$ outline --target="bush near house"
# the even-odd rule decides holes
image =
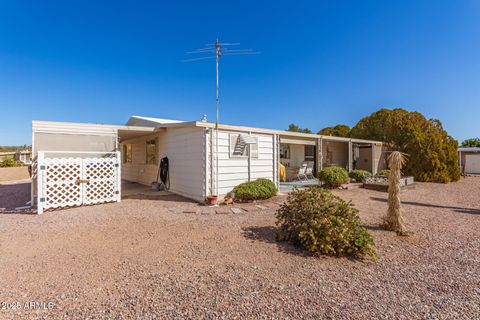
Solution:
[[[351,138],[378,140],[386,142],[390,149],[408,154],[406,165],[402,170],[407,176],[414,176],[415,180],[427,182],[445,182],[456,181],[460,179],[460,172],[458,164],[458,142],[444,130],[440,121],[435,119],[427,119],[421,114],[417,112],[409,112],[403,109],[382,109],[360,120],[350,133]]]
[[[374,240],[367,230],[363,227],[356,208],[349,203],[334,195],[331,191],[320,188],[309,188],[305,190],[295,190],[288,196],[287,201],[276,211],[277,225],[279,229],[276,240],[283,241],[302,247],[311,253],[317,255],[351,256],[358,258],[368,257],[376,258],[376,252]]]
[[[13,158],[5,158],[4,160],[0,162],[0,167],[15,167],[19,165],[17,161]]]
[[[390,170],[388,169],[384,169],[380,171],[375,175],[380,176],[389,176],[390,174]]]
[[[278,190],[275,184],[271,181],[263,178],[256,179],[258,180],[243,183],[237,186],[232,190],[235,196],[235,200],[244,201],[258,200],[267,199],[272,197],[276,195]]]
[[[352,170],[349,174],[350,178],[355,179],[356,182],[364,182],[364,179],[372,175],[369,171],[356,169],[358,170]]]
[[[331,166],[333,167],[328,167],[322,170],[318,173],[318,177],[321,182],[323,182],[324,186],[328,188],[337,188],[343,184],[348,183],[349,179],[349,175],[347,170],[343,168],[335,166]]]

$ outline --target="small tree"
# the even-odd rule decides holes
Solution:
[[[384,218],[384,225],[389,230],[396,231],[400,235],[405,235],[407,231],[401,211],[400,188],[401,170],[406,160],[405,154],[397,151],[393,151],[388,158],[390,170],[389,178],[388,197],[388,207],[387,214]]]
[[[461,147],[480,147],[480,138],[470,138],[472,139],[467,139],[462,142]]]
[[[290,124],[287,130],[288,131],[304,133],[312,134],[312,131],[310,129],[306,128],[301,128],[297,125],[292,123],[293,124]]]
[[[333,127],[328,127],[324,128],[318,132],[318,134],[323,135],[335,136],[342,137],[348,137],[350,133],[351,129],[349,126],[340,124]]]

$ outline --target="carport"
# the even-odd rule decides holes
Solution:
[[[156,129],[152,127],[145,127],[93,124],[32,121],[32,185],[31,200],[32,206],[37,206],[38,213],[42,214],[43,210],[88,204],[92,204],[117,201],[121,201],[121,173],[122,157],[119,145],[119,141],[153,133]]]

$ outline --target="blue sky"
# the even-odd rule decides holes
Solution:
[[[31,144],[31,119],[44,120],[123,124],[131,114],[186,120],[200,119],[203,112],[213,121],[215,109],[214,62],[181,63],[187,56],[185,52],[211,42],[218,36],[223,41],[241,43],[241,47],[261,51],[260,55],[224,57],[221,63],[220,119],[225,123],[283,129],[293,122],[316,131],[326,126],[344,123],[352,126],[361,118],[382,107],[400,107],[421,112],[428,117],[440,119],[449,133],[459,140],[480,135],[478,124],[480,117],[480,1],[407,1],[200,1],[196,2],[124,1],[13,1],[0,1],[0,145]]]

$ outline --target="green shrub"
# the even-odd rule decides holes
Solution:
[[[374,240],[367,230],[362,226],[357,209],[328,190],[314,187],[302,190],[295,190],[288,196],[287,201],[276,211],[277,225],[279,229],[276,240],[283,241],[302,247],[311,253],[317,255],[323,254],[340,256],[345,255],[360,258],[368,256],[375,258],[376,252]]]
[[[236,200],[245,201],[256,200],[267,199],[275,195],[278,191],[276,185],[271,181],[267,179],[261,178],[254,181],[246,182],[239,185],[234,188],[233,191]]]
[[[388,169],[384,169],[380,171],[376,174],[379,176],[389,176],[390,174],[390,170]]]
[[[365,178],[370,176],[372,175],[369,171],[363,170],[352,170],[349,174],[350,178],[355,179],[355,181],[359,182],[363,182]]]
[[[384,141],[389,149],[402,152],[408,155],[407,161],[401,172],[408,176],[414,176],[416,181],[431,182],[444,182],[457,181],[461,178],[458,163],[458,142],[445,131],[440,121],[436,119],[427,119],[421,114],[417,112],[410,112],[403,109],[381,109],[360,120],[350,133],[351,138],[367,139]]]
[[[340,186],[348,182],[349,178],[348,171],[340,167],[334,166],[332,167],[328,167],[322,170],[318,173],[318,177],[321,182],[323,182],[324,186],[328,188],[335,188]]]
[[[12,158],[8,157],[10,158],[5,158],[4,160],[0,162],[0,167],[14,167],[18,165],[17,161],[13,158]]]

